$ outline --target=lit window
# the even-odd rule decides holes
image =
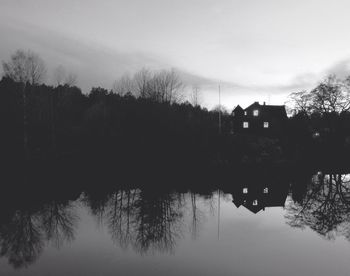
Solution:
[[[268,128],[269,126],[269,122],[264,122],[264,128]]]
[[[253,206],[257,206],[258,204],[258,200],[254,200],[253,202]]]
[[[244,111],[244,115],[246,116],[247,115],[247,111]]]
[[[249,123],[247,122],[243,122],[243,128],[248,128],[249,127]]]
[[[253,116],[258,116],[259,114],[259,110],[254,110],[253,112]]]
[[[243,193],[246,194],[248,193],[248,188],[243,188]]]
[[[268,192],[268,187],[265,187],[263,191],[264,194],[267,194]]]

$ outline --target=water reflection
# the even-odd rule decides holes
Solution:
[[[123,191],[125,190],[116,191],[110,194],[98,204],[91,202],[91,198],[86,198],[85,203],[92,208],[92,213],[101,220],[103,224],[107,225],[113,241],[117,243],[123,248],[131,246],[140,253],[142,254],[150,250],[165,251],[171,252],[176,244],[176,240],[181,236],[182,219],[183,215],[182,210],[184,203],[183,195],[178,193],[162,192],[150,190],[142,190],[136,189]]]
[[[288,204],[286,218],[289,225],[293,227],[300,228],[308,227],[315,231],[327,239],[334,239],[338,235],[344,236],[350,241],[350,174],[322,174],[320,171],[318,174],[314,175],[306,187],[302,187],[296,186],[295,189],[300,189],[305,191],[304,196],[298,200],[292,201]]]
[[[61,202],[54,201],[45,204],[38,210],[24,210],[22,209],[16,210],[1,221],[0,232],[0,253],[2,257],[6,257],[10,263],[16,268],[25,267],[35,262],[42,252],[46,241],[52,242],[56,247],[60,247],[65,242],[71,242],[74,238],[74,229],[77,219],[77,215],[75,214],[71,204]]]
[[[233,202],[237,208],[243,206],[252,212],[257,213],[262,210],[265,210],[266,207],[284,207],[285,203],[288,193],[290,185],[288,179],[277,174],[272,174],[269,178],[253,175],[244,179],[238,184],[234,185],[232,189],[233,198]]]
[[[269,207],[285,208],[284,217],[288,225],[294,228],[309,228],[327,239],[334,239],[338,236],[345,236],[350,242],[350,174],[300,173],[296,174],[276,173],[245,174],[235,178],[235,183],[227,182],[221,185],[219,191],[205,186],[188,190],[156,188],[156,189],[132,187],[128,188],[102,187],[91,190],[87,189],[77,198],[76,193],[42,194],[43,200],[28,201],[8,199],[0,214],[0,254],[15,268],[27,267],[35,262],[49,244],[59,249],[72,242],[79,233],[78,229],[80,213],[78,209],[83,208],[93,217],[96,224],[106,229],[116,248],[129,249],[141,255],[153,253],[171,254],[175,252],[178,244],[189,232],[194,241],[205,226],[206,218],[219,214],[219,196],[226,201],[231,200],[232,212],[237,208],[249,210],[253,214],[261,213]]]

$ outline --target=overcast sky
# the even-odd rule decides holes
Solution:
[[[113,81],[125,72],[132,73],[143,67],[157,69],[174,67],[181,72],[189,85],[195,84],[200,86],[203,94],[202,103],[210,108],[217,103],[217,85],[222,82],[222,103],[230,109],[237,104],[246,105],[256,100],[282,104],[286,99],[286,95],[297,90],[310,88],[328,73],[336,73],[342,76],[349,72],[350,58],[350,37],[349,33],[350,19],[350,1],[344,0],[150,0],[0,0],[0,60],[6,60],[17,48],[30,49],[40,54],[47,64],[49,70],[48,83],[54,67],[61,65],[78,75],[78,85],[86,92],[93,86],[112,87]]]

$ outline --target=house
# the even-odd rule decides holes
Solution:
[[[232,134],[241,133],[251,134],[266,135],[270,135],[279,134],[283,133],[286,123],[287,119],[287,115],[286,110],[284,105],[266,105],[265,102],[261,106],[258,101],[252,104],[244,109],[238,105],[232,112]]]

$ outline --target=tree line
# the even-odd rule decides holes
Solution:
[[[219,106],[210,111],[200,106],[200,87],[194,86],[190,96],[191,102],[185,100],[183,82],[175,70],[152,71],[144,68],[133,75],[124,75],[116,80],[111,90],[94,86],[88,94],[84,94],[76,84],[77,75],[67,72],[61,65],[54,70],[55,85],[47,85],[43,83],[47,72],[44,61],[36,54],[30,51],[17,50],[10,58],[2,64],[4,75],[0,82],[0,119],[3,130],[0,142],[4,158],[15,163],[18,158],[26,160],[30,157],[42,159],[73,155],[88,155],[89,159],[104,159],[113,158],[141,166],[149,165],[147,160],[157,161],[162,168],[167,168],[181,165],[209,163],[217,161],[238,162],[271,162],[282,159],[302,160],[306,156],[320,155],[326,151],[328,155],[335,155],[339,152],[350,149],[350,77],[340,80],[334,76],[329,76],[312,90],[296,92],[290,95],[293,113],[287,123],[287,130],[282,137],[260,137],[249,135],[231,134],[232,124],[230,113]],[[218,114],[222,115],[222,131],[219,135]]]
[[[16,159],[22,155],[26,158],[56,156],[86,152],[92,154],[108,154],[128,159],[132,156],[138,160],[137,156],[154,156],[154,160],[160,160],[170,155],[174,161],[186,154],[189,156],[204,155],[208,157],[214,153],[213,142],[217,137],[218,130],[217,121],[218,115],[216,111],[211,112],[198,105],[198,88],[196,88],[196,104],[193,105],[187,101],[183,101],[183,83],[175,70],[150,71],[144,68],[131,77],[125,75],[116,81],[111,91],[100,87],[93,87],[88,94],[84,94],[75,84],[76,78],[59,67],[55,72],[56,82],[55,86],[43,84],[47,71],[43,61],[36,53],[19,50],[12,55],[8,61],[3,62],[4,75],[0,82],[0,99],[1,121],[4,135],[0,137],[4,155],[10,159]],[[223,119],[223,126],[228,131],[228,120]]]

